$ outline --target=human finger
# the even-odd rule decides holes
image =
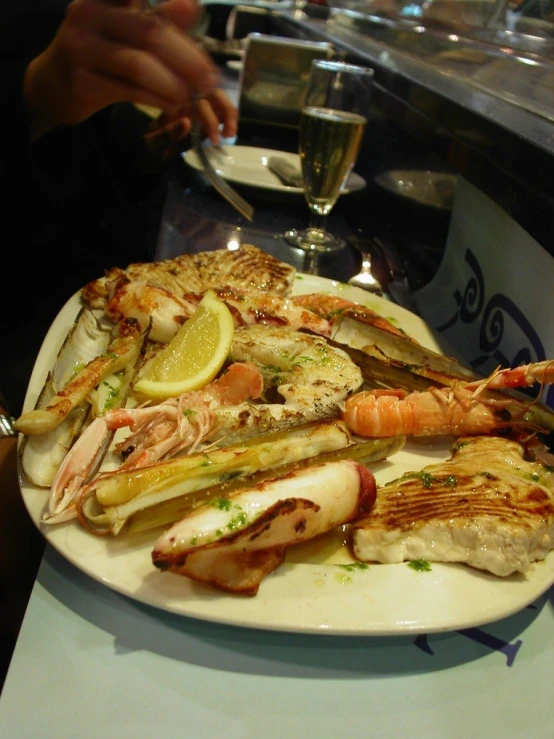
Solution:
[[[210,103],[205,99],[197,100],[196,107],[196,114],[200,121],[202,131],[216,145],[220,143],[220,138],[219,131],[220,121]]]
[[[198,22],[203,12],[204,12],[197,0],[165,0],[157,5],[154,12],[172,23],[184,31],[190,31],[194,25]]]
[[[169,160],[183,148],[183,140],[190,134],[191,124],[190,119],[186,117],[182,117],[167,124],[159,124],[161,116],[150,124],[144,137],[145,144],[151,156],[159,162],[163,162]]]
[[[184,85],[164,64],[146,51],[124,47],[110,41],[101,41],[89,49],[86,67],[90,74],[94,75],[98,83],[109,82],[113,85],[120,84],[122,91],[126,90],[126,101],[130,90],[136,91],[137,97],[132,102],[154,105],[163,109],[190,106],[197,92],[192,86]],[[117,98],[108,102],[117,102]],[[150,100],[155,102],[147,102],[146,97]]]
[[[236,136],[238,127],[238,110],[227,95],[222,89],[218,88],[210,95],[206,99],[210,104],[223,127],[222,130],[224,136],[228,138]]]
[[[209,93],[217,86],[218,76],[216,65],[200,47],[179,28],[156,12],[143,12],[137,0],[130,0],[123,4],[118,0],[74,0],[69,4],[61,31],[70,55],[78,66],[84,53],[84,47],[95,47],[102,39],[120,44],[125,49],[139,49],[152,55],[153,59],[165,65],[175,78],[175,84],[203,94]],[[177,96],[173,102],[178,105],[185,102]]]
[[[128,8],[113,7],[98,18],[100,32],[106,37],[125,46],[140,49],[149,53],[167,67],[181,83],[193,88],[201,94],[209,94],[217,87],[219,76],[216,65],[194,40],[185,34],[182,29],[158,12],[136,12]],[[168,4],[177,1],[168,0]]]

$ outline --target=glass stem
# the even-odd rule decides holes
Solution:
[[[308,231],[321,232],[325,232],[326,228],[327,216],[318,213],[314,211],[310,211],[309,221],[308,226]]]

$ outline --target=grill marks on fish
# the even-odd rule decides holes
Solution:
[[[229,287],[215,289],[216,294],[229,308],[233,316],[236,326],[251,325],[288,326],[297,330],[307,330],[322,336],[329,337],[331,333],[331,326],[329,321],[310,310],[297,305],[292,298],[257,290],[238,289]],[[186,294],[184,300],[196,306],[202,298],[202,294]]]
[[[210,288],[235,287],[240,289],[259,290],[286,296],[291,290],[296,274],[295,268],[275,258],[253,245],[243,244],[237,251],[231,251],[224,249],[194,254],[184,254],[174,258],[150,263],[137,263],[129,265],[125,270],[115,268],[106,272],[106,276],[90,283],[82,289],[82,298],[87,305],[98,308],[103,306],[109,294],[110,284],[123,278],[133,281],[149,284],[169,290],[176,295],[182,295],[189,292],[200,293]]]
[[[235,361],[252,361],[259,367],[264,377],[264,387],[266,391],[273,387],[289,406],[310,411],[322,406],[328,408],[336,405],[361,386],[362,378],[360,370],[343,350],[332,346],[322,337],[305,334],[286,327],[258,326],[248,326],[236,330],[230,356]]]
[[[433,561],[462,562],[500,576],[528,571],[533,561],[543,559],[554,546],[554,473],[539,462],[529,462],[524,459],[522,446],[517,442],[499,437],[473,437],[459,440],[454,446],[451,459],[443,463],[427,466],[421,472],[408,473],[399,479],[379,488],[376,503],[370,515],[356,523],[353,530],[353,542],[355,555],[363,561],[391,563],[420,558]]]
[[[339,404],[350,394],[356,391],[362,384],[362,377],[359,369],[344,351],[329,344],[325,338],[297,331],[285,326],[265,326],[253,325],[236,328],[229,359],[235,362],[251,362],[259,368],[264,381],[264,390],[261,402],[248,402],[215,410],[216,422],[214,438],[220,437],[228,444],[263,433],[287,429],[308,422],[336,417],[339,412]]]

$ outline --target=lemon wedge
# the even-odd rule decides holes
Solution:
[[[228,307],[217,296],[213,290],[207,290],[193,315],[181,326],[176,334],[164,348],[144,366],[134,386],[135,394],[151,399],[166,399],[172,397],[177,397],[183,393],[200,389],[212,381],[222,367],[229,354],[234,334],[234,322]]]

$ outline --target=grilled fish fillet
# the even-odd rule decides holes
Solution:
[[[194,254],[184,254],[174,258],[150,263],[137,263],[129,265],[126,269],[114,268],[107,271],[105,276],[89,283],[82,289],[82,298],[89,307],[102,308],[109,292],[110,284],[124,277],[133,281],[147,283],[170,290],[177,295],[188,293],[201,293],[210,288],[219,288],[230,287],[257,290],[285,295],[291,291],[296,273],[295,268],[275,258],[253,245],[243,244],[237,251],[231,251],[224,249]]]
[[[420,558],[438,562],[460,562],[502,576],[528,571],[533,561],[544,559],[554,545],[554,472],[540,463],[525,461],[521,444],[499,437],[472,437],[460,439],[455,445],[450,460],[424,468],[421,472],[410,473],[378,489],[376,502],[370,514],[353,525],[353,546],[355,555],[359,560],[393,563]]]

